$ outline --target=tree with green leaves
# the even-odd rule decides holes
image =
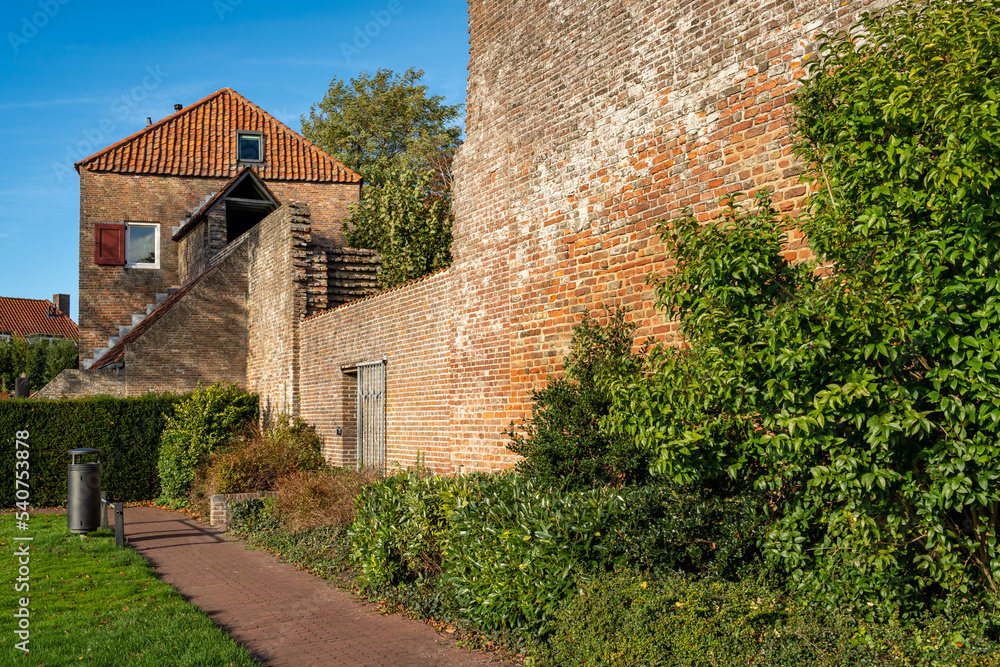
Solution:
[[[8,340],[0,342],[0,385],[13,395],[15,379],[23,373],[30,379],[31,390],[35,391],[43,387],[64,369],[75,369],[78,365],[78,350],[76,340],[60,338],[51,340],[42,338],[29,341],[14,335]]]
[[[1000,2],[996,0],[905,1],[879,14],[866,14],[850,32],[820,37],[815,59],[796,101],[796,151],[811,170],[815,190],[800,221],[818,260],[792,267],[781,255],[788,221],[778,218],[765,195],[753,207],[730,205],[719,220],[704,226],[689,217],[660,228],[676,260],[676,272],[658,281],[659,302],[678,317],[690,347],[657,351],[651,376],[622,375],[613,381],[615,400],[609,423],[657,455],[656,471],[683,482],[732,477],[766,490],[783,517],[767,540],[768,551],[800,591],[827,607],[851,606],[865,616],[919,613],[926,608],[964,610],[994,624],[1000,589],[1000,289]]]
[[[302,117],[302,134],[364,178],[362,201],[343,226],[348,244],[379,251],[385,268],[380,278],[381,287],[390,287],[450,264],[452,160],[461,140],[461,130],[456,123],[462,105],[445,105],[443,96],[429,96],[427,86],[419,83],[424,72],[411,68],[401,75],[384,68],[371,75],[367,71],[348,82],[334,78],[324,99],[312,107],[308,118]]]
[[[302,134],[336,159],[362,176],[368,186],[379,186],[395,170],[434,170],[440,187],[451,188],[451,159],[461,142],[461,130],[456,123],[462,106],[444,104],[444,96],[430,96],[426,85],[419,84],[424,72],[411,68],[400,75],[388,69],[380,69],[374,75],[364,72],[347,82],[340,79],[333,80],[324,99],[311,107],[309,117],[302,119]]]

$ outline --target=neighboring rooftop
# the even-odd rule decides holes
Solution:
[[[255,169],[267,180],[357,183],[362,180],[360,176],[230,88],[224,88],[75,164],[76,169],[103,172],[233,178],[247,162],[238,160],[240,133],[251,139],[257,134],[262,138],[256,148],[263,152],[259,160],[251,160]]]
[[[15,334],[22,338],[38,335],[69,338],[75,340],[79,338],[78,326],[70,318],[68,314],[55,306],[52,301],[12,297],[0,297],[0,335]],[[68,310],[69,297],[65,295],[56,295],[57,299],[63,297],[63,305]]]

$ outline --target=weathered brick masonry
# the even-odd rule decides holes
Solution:
[[[450,386],[453,297],[451,272],[443,271],[426,278],[306,319],[301,324],[301,374],[299,381],[302,394],[301,415],[323,435],[327,459],[340,466],[356,462],[356,378],[342,373],[343,367],[366,361],[387,360],[387,462],[414,465],[419,454],[428,466],[438,470],[449,470],[453,467],[450,435],[452,428],[450,410],[453,392]]]
[[[559,371],[572,328],[585,308],[600,310],[616,304],[631,306],[641,337],[671,338],[674,326],[655,308],[646,277],[670,266],[653,224],[689,208],[703,220],[717,213],[716,199],[728,193],[770,188],[780,210],[794,214],[806,193],[790,150],[789,106],[815,35],[849,26],[862,11],[886,7],[891,0],[822,0],[815,2],[724,0],[673,1],[571,0],[560,2],[471,0],[466,141],[456,158],[454,265],[433,283],[433,295],[412,286],[305,322],[303,330],[303,412],[335,446],[347,453],[354,444],[330,436],[340,413],[348,424],[348,381],[335,376],[336,364],[354,354],[370,358],[388,357],[388,409],[403,421],[389,419],[390,449],[412,440],[442,470],[503,467],[513,460],[504,447],[503,428],[528,410],[531,390],[542,385],[547,374]],[[443,339],[418,341],[421,359],[434,350],[425,385],[441,390],[419,395],[407,367],[395,376],[395,364],[404,364],[406,336],[391,321],[440,313],[437,326],[420,330]],[[789,253],[801,258],[809,253],[800,236],[792,235]],[[412,414],[428,415],[412,423],[427,435],[402,434]],[[447,412],[449,458],[439,433]],[[335,350],[333,361],[316,361],[322,350]],[[323,372],[305,369],[313,364],[325,363]],[[322,386],[322,377],[329,377],[334,390]]]
[[[145,312],[146,304],[155,302],[157,294],[179,285],[177,249],[169,240],[171,225],[178,225],[212,193],[229,179],[217,178],[183,177],[164,178],[157,175],[104,173],[80,170],[80,208],[79,345],[81,362],[92,357],[95,348],[106,347],[110,336],[117,336],[119,325],[130,325],[132,314]],[[94,224],[107,223],[151,222],[160,224],[160,270],[97,265],[94,261]]]

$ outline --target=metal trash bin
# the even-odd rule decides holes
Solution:
[[[69,530],[74,533],[85,533],[97,530],[101,524],[100,513],[104,510],[101,500],[101,464],[99,458],[100,450],[91,448],[78,448],[70,450],[71,462],[68,467],[67,492],[67,522]],[[82,462],[83,456],[95,455],[98,459],[93,462]]]

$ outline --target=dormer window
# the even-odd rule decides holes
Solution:
[[[262,133],[258,132],[238,132],[237,135],[238,162],[259,163],[263,161],[263,144]]]

